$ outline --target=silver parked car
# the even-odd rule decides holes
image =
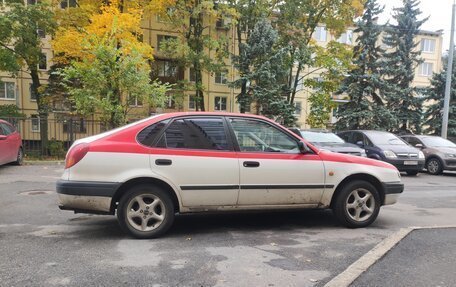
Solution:
[[[413,146],[417,148],[421,149],[424,154],[426,159],[425,163],[425,167],[430,174],[436,175],[440,174],[445,170],[456,170],[456,144],[452,142],[441,137],[436,136],[416,135],[405,135],[400,137]]]

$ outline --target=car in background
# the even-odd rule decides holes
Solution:
[[[423,169],[425,162],[425,157],[422,151],[410,145],[392,133],[382,131],[364,130],[357,130],[355,131],[346,131],[338,133],[339,136],[347,142],[355,144],[366,151],[368,157],[374,159],[385,161],[393,165],[400,171],[406,172],[409,175],[416,175]]]
[[[12,162],[18,165],[21,165],[23,161],[23,152],[21,136],[20,135],[15,128],[15,127],[6,121],[0,119],[0,165],[6,164]]]
[[[436,136],[418,135],[405,135],[400,137],[411,145],[419,149],[424,153],[425,157],[425,167],[430,174],[436,175],[440,174],[445,170],[456,170],[456,144],[448,140],[441,137]]]
[[[376,219],[381,206],[395,203],[404,186],[401,182],[401,176],[395,167],[387,163],[371,159],[319,150],[287,129],[264,117],[243,114],[195,112],[191,113],[170,113],[157,115],[99,135],[77,140],[67,153],[64,173],[56,185],[61,209],[84,213],[117,214],[121,228],[136,238],[152,238],[163,234],[172,224],[175,213],[312,208],[323,208],[332,209],[336,217],[343,225],[353,228],[369,226]]]
[[[364,149],[361,148],[354,144],[348,143],[346,142],[334,133],[328,131],[322,130],[301,130],[297,128],[290,128],[290,130],[299,136],[303,138],[312,144],[320,149],[328,150],[334,152],[353,155],[366,157],[366,153]]]

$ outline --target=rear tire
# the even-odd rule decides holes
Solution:
[[[165,233],[171,226],[174,220],[174,207],[171,199],[167,192],[158,187],[153,185],[142,184],[132,187],[121,199],[117,211],[117,215],[120,226],[124,232],[136,238],[142,239],[155,238]]]
[[[22,147],[20,147],[18,151],[16,161],[12,163],[15,165],[18,165],[19,166],[23,164],[23,158],[24,156]]]
[[[351,228],[359,228],[368,226],[376,220],[380,209],[381,201],[378,191],[371,183],[361,180],[356,180],[346,184],[336,196],[333,208],[334,215],[339,222],[345,226]]]
[[[426,163],[426,168],[429,174],[434,175],[438,175],[442,173],[443,171],[443,165],[441,161],[437,158],[430,158]]]

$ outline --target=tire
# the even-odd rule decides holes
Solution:
[[[443,165],[441,161],[437,158],[433,157],[435,158],[430,158],[426,163],[426,168],[429,174],[434,175],[438,175],[442,173],[443,171]]]
[[[21,146],[18,151],[16,161],[13,162],[14,166],[15,165],[21,166],[23,163],[23,159],[24,155],[23,153],[23,149]]]
[[[411,176],[415,176],[420,172],[418,171],[406,171],[407,175]]]
[[[174,220],[174,205],[168,193],[157,186],[143,184],[132,187],[120,200],[117,210],[117,216],[121,229],[128,234],[136,238],[142,239],[155,238],[165,233],[171,226]]]
[[[377,189],[369,182],[361,180],[356,180],[346,184],[336,196],[333,208],[334,216],[335,214],[337,220],[343,225],[350,228],[359,228],[368,226],[376,220],[381,206],[381,200]],[[358,195],[358,200],[356,196],[356,195]]]

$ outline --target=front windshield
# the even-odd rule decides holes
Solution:
[[[341,138],[336,135],[332,133],[324,132],[319,132],[301,131],[302,137],[310,142],[321,143],[344,143],[344,142]]]
[[[393,134],[386,132],[365,132],[368,137],[374,144],[379,145],[403,145],[401,146],[407,145],[405,142]]]
[[[426,146],[433,147],[456,147],[456,144],[450,141],[440,137],[423,137],[421,139]]]

